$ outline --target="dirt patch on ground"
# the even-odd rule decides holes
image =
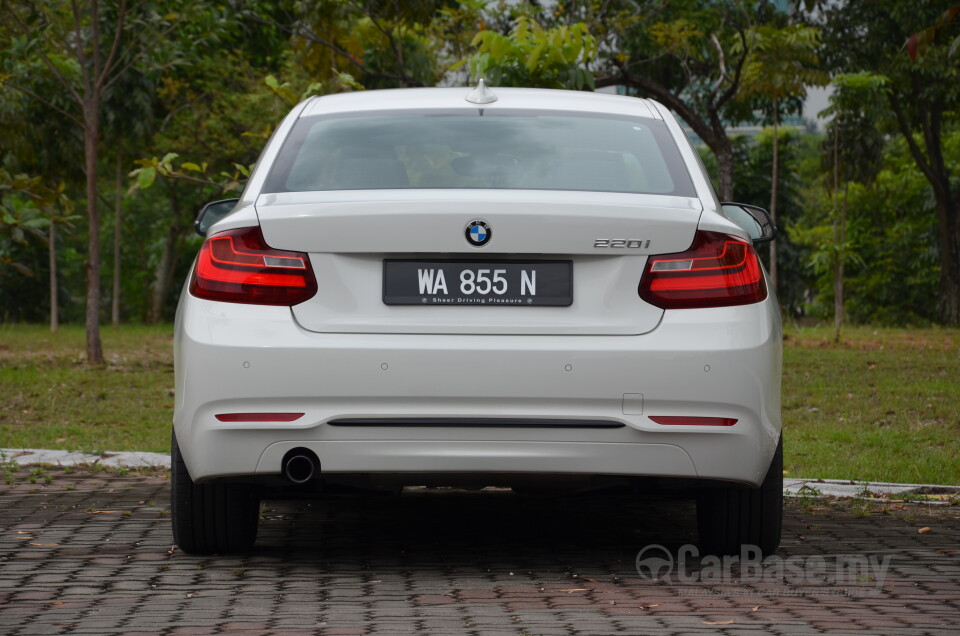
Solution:
[[[796,348],[819,349],[835,348],[860,351],[907,350],[921,352],[927,350],[948,351],[960,348],[960,338],[951,334],[939,334],[928,331],[918,332],[883,332],[875,337],[865,336],[842,336],[839,343],[835,343],[831,337],[825,337],[819,334],[810,336],[794,333],[784,334],[785,346]]]

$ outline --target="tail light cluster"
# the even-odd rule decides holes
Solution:
[[[307,254],[273,249],[266,244],[259,226],[222,232],[205,239],[190,284],[190,293],[197,297],[212,300],[239,303],[288,306],[300,303],[314,296],[317,291],[317,283]]]
[[[752,243],[738,237],[707,231],[698,231],[691,249],[681,253],[651,256],[648,260],[639,288],[639,295],[647,302],[663,309],[717,307],[750,304],[764,300],[767,296],[767,290],[760,264]]]

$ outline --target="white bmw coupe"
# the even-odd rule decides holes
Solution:
[[[753,245],[774,239],[775,227],[763,209],[719,202],[695,150],[671,113],[657,101],[596,93],[476,87],[370,91],[310,98],[294,108],[268,141],[239,199],[209,203],[197,218],[197,231],[206,237],[179,302],[175,338],[176,398],[172,447],[172,519],[175,542],[187,553],[226,553],[249,549],[256,539],[260,498],[266,487],[317,491],[342,485],[394,489],[407,485],[510,486],[520,491],[621,486],[696,497],[700,544],[711,554],[735,553],[748,544],[767,554],[779,546],[782,513],[781,370],[782,339],[778,305]]]

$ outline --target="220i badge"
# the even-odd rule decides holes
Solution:
[[[512,305],[531,306],[568,306],[572,304],[572,261],[428,261],[384,260],[383,303],[390,305]]]
[[[650,240],[636,239],[618,239],[596,238],[594,244],[594,248],[626,248],[637,249],[641,248],[645,249],[650,247]]]

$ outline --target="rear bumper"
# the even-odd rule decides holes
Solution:
[[[297,327],[288,308],[222,304],[184,296],[178,312],[175,343],[176,377],[175,431],[190,474],[196,480],[226,476],[280,474],[283,454],[296,447],[310,448],[320,459],[322,473],[509,473],[626,475],[698,478],[758,485],[764,476],[780,435],[781,336],[775,302],[718,309],[666,311],[659,327],[641,336],[566,336],[330,334],[308,332]],[[335,426],[330,421],[354,418],[493,418],[507,420],[505,426]],[[735,426],[665,426],[651,421],[650,414],[737,418]],[[294,412],[305,414],[294,422],[221,422],[217,413]],[[617,428],[525,427],[526,418],[601,421],[623,425]]]

